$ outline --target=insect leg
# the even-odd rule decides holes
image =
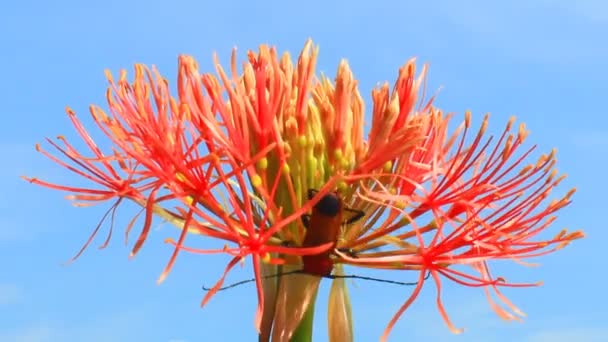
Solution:
[[[354,209],[346,207],[344,210],[353,213],[353,216],[352,216],[345,221],[345,224],[350,225],[348,224],[352,224],[358,221],[365,216],[365,212],[362,211],[357,209]]]
[[[318,190],[314,189],[309,189],[307,193],[308,199],[311,200],[318,192]]]
[[[301,217],[302,223],[307,230],[310,226],[311,215],[309,214],[303,214]]]
[[[357,252],[350,248],[337,248],[337,252],[338,251],[347,255],[352,258],[356,258],[358,257]]]

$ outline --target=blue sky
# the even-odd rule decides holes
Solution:
[[[106,208],[74,209],[60,194],[22,182],[19,175],[33,175],[63,183],[80,182],[35,152],[34,145],[46,136],[76,137],[63,111],[66,104],[84,115],[90,103],[104,104],[105,81],[103,70],[131,69],[134,62],[155,64],[167,78],[175,78],[178,53],[195,55],[203,70],[211,70],[211,55],[214,50],[227,62],[232,46],[238,46],[243,59],[245,51],[265,42],[296,54],[309,36],[320,46],[319,70],[333,75],[341,58],[347,58],[367,99],[373,85],[388,79],[392,83],[399,67],[412,56],[430,64],[428,91],[443,87],[436,104],[448,111],[472,110],[478,123],[483,112],[492,112],[490,131],[498,134],[509,116],[516,115],[532,130],[528,141],[537,142],[543,152],[557,146],[560,171],[570,174],[561,191],[578,186],[573,205],[564,210],[552,229],[585,228],[588,238],[541,260],[543,266],[531,269],[510,266],[507,277],[515,281],[545,281],[544,287],[506,291],[509,298],[529,315],[524,323],[504,323],[492,313],[481,291],[448,284],[444,293],[445,304],[455,324],[467,330],[462,336],[451,335],[436,311],[433,286],[427,286],[413,307],[407,312],[391,334],[391,341],[608,341],[608,300],[605,288],[604,238],[608,236],[601,214],[605,213],[606,173],[608,166],[608,119],[601,101],[608,90],[608,45],[608,6],[602,1],[515,1],[489,4],[485,1],[347,1],[265,2],[203,1],[23,1],[3,4],[0,13],[0,68],[4,81],[0,83],[3,117],[0,138],[0,148],[5,164],[0,170],[3,195],[0,200],[0,341],[176,341],[254,340],[255,287],[246,285],[216,296],[206,308],[200,309],[201,285],[215,281],[227,259],[182,254],[168,280],[159,287],[155,282],[172,250],[161,241],[177,232],[167,225],[156,226],[150,241],[133,261],[127,259],[129,251],[119,233],[104,252],[91,248],[74,265],[62,266],[81,246]],[[351,288],[357,341],[377,340],[389,319],[409,294],[407,289],[362,282]],[[326,334],[326,305],[317,305],[316,341],[324,341]],[[117,223],[124,225],[135,209],[125,207]],[[246,270],[233,273],[232,281],[250,277]],[[330,284],[325,280],[319,301],[325,302]]]

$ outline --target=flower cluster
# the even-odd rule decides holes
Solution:
[[[384,84],[372,91],[371,127],[364,138],[364,104],[346,60],[340,63],[334,80],[314,74],[318,49],[308,41],[294,66],[288,53],[279,56],[276,50],[262,45],[258,53],[250,52],[239,73],[235,51],[227,73],[215,57],[216,74],[201,74],[193,57],[180,56],[176,95],[171,95],[169,83],[156,69],[136,64],[134,80],[130,83],[124,70],[116,80],[108,71],[107,112],[96,106],[89,107],[94,123],[107,139],[100,149],[71,108],[66,112],[89,151],[80,152],[63,137],[48,141],[58,153],[53,154],[36,146],[44,155],[93,184],[88,188],[60,185],[29,177],[31,183],[68,192],[78,206],[111,201],[110,216],[124,200],[131,200],[143,208],[125,229],[127,234],[143,214],[141,231],[132,248],[133,256],[145,245],[154,215],[166,219],[181,230],[178,240],[166,240],[175,250],[158,281],[166,278],[180,251],[203,254],[221,253],[233,256],[220,279],[203,300],[203,305],[221,288],[230,269],[247,257],[253,262],[259,304],[255,321],[262,340],[288,341],[297,335],[315,297],[320,277],[300,273],[289,277],[267,277],[278,272],[302,269],[302,258],[324,255],[335,275],[342,275],[343,265],[390,270],[417,274],[418,282],[385,330],[383,340],[426,284],[434,283],[437,289],[437,306],[449,328],[457,333],[441,302],[441,283],[446,280],[486,290],[493,309],[504,319],[517,319],[522,313],[501,294],[500,287],[534,286],[538,284],[515,284],[490,273],[490,261],[498,259],[522,260],[550,253],[583,236],[582,232],[561,231],[550,238],[543,234],[554,220],[557,211],[570,203],[574,189],[561,198],[550,200],[551,191],[565,178],[557,174],[554,150],[531,161],[534,146],[525,147],[528,130],[511,119],[498,137],[487,136],[488,116],[475,128],[472,113],[465,113],[462,123],[437,108],[423,96],[426,68],[417,73],[414,59],[400,68],[394,87]],[[329,336],[348,340],[353,338],[349,298],[344,280],[338,277],[332,285],[329,304]],[[340,219],[345,207],[364,213],[364,218],[347,226],[338,222],[332,234],[318,223],[307,227],[302,219],[331,194],[339,200]],[[186,238],[218,241],[217,249],[202,249],[186,246]],[[322,244],[305,243],[306,235],[320,234]],[[81,251],[91,242],[101,225],[101,221]],[[495,303],[489,293],[493,292],[504,307]],[[309,199],[309,189],[317,190]]]

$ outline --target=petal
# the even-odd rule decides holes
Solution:
[[[344,278],[338,278],[333,281],[329,296],[328,311],[328,323],[329,341],[332,342],[353,341],[352,310],[347,287]],[[340,266],[335,272],[339,275],[343,274]]]
[[[264,305],[264,311],[263,311],[260,325],[259,340],[260,342],[269,341],[276,308],[274,304],[277,296],[278,282],[280,278],[273,277],[271,278],[263,278],[262,283],[264,299],[267,305]],[[277,274],[278,267],[276,265],[261,263],[262,275],[266,275]]]
[[[309,306],[315,299],[321,278],[306,274],[294,274],[282,278],[277,298],[276,309],[272,334],[273,335],[272,342],[289,342],[295,330],[297,329]]]

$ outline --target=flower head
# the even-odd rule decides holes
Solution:
[[[159,280],[165,279],[180,251],[204,254],[223,253],[233,256],[221,278],[203,299],[203,305],[220,289],[228,272],[245,257],[252,258],[259,302],[255,323],[262,339],[287,340],[300,333],[303,318],[311,312],[321,276],[337,275],[331,290],[329,306],[330,336],[352,337],[351,310],[341,265],[383,269],[417,274],[418,283],[388,325],[383,339],[419,294],[428,273],[437,289],[437,307],[451,330],[457,332],[441,302],[441,282],[447,280],[467,286],[484,288],[494,310],[504,319],[516,319],[523,314],[500,293],[499,288],[537,285],[512,283],[489,272],[492,260],[509,259],[523,264],[525,259],[550,253],[583,236],[582,232],[561,232],[550,238],[544,237],[558,210],[569,204],[574,189],[558,200],[548,201],[551,192],[564,177],[557,174],[554,151],[529,163],[535,147],[524,147],[528,133],[523,124],[515,131],[513,118],[499,137],[486,136],[489,123],[487,114],[472,138],[473,114],[465,113],[463,121],[451,132],[454,116],[445,114],[422,95],[427,67],[417,73],[413,58],[402,67],[392,88],[386,83],[372,91],[372,114],[368,137],[364,136],[364,104],[347,61],[341,61],[334,81],[314,75],[318,49],[308,41],[294,66],[288,53],[280,57],[275,49],[262,45],[258,53],[250,52],[239,73],[234,51],[227,73],[215,57],[216,74],[201,74],[193,57],[180,56],[176,97],[172,96],[168,83],[155,68],[136,65],[134,82],[129,83],[123,70],[117,82],[108,71],[108,113],[96,106],[90,107],[93,120],[111,144],[107,152],[102,152],[71,109],[68,115],[90,151],[86,156],[60,137],[63,146],[48,140],[71,164],[41,150],[48,157],[97,185],[90,188],[63,186],[28,177],[31,182],[69,192],[78,203],[114,200],[112,211],[126,198],[142,206],[143,228],[134,245],[132,255],[139,251],[149,234],[153,215],[161,216],[181,229],[179,240],[166,240],[176,248]],[[185,245],[188,236],[219,241],[218,249],[200,249]],[[490,295],[492,291],[506,307],[499,306]],[[278,272],[293,273],[282,277],[267,277]]]

